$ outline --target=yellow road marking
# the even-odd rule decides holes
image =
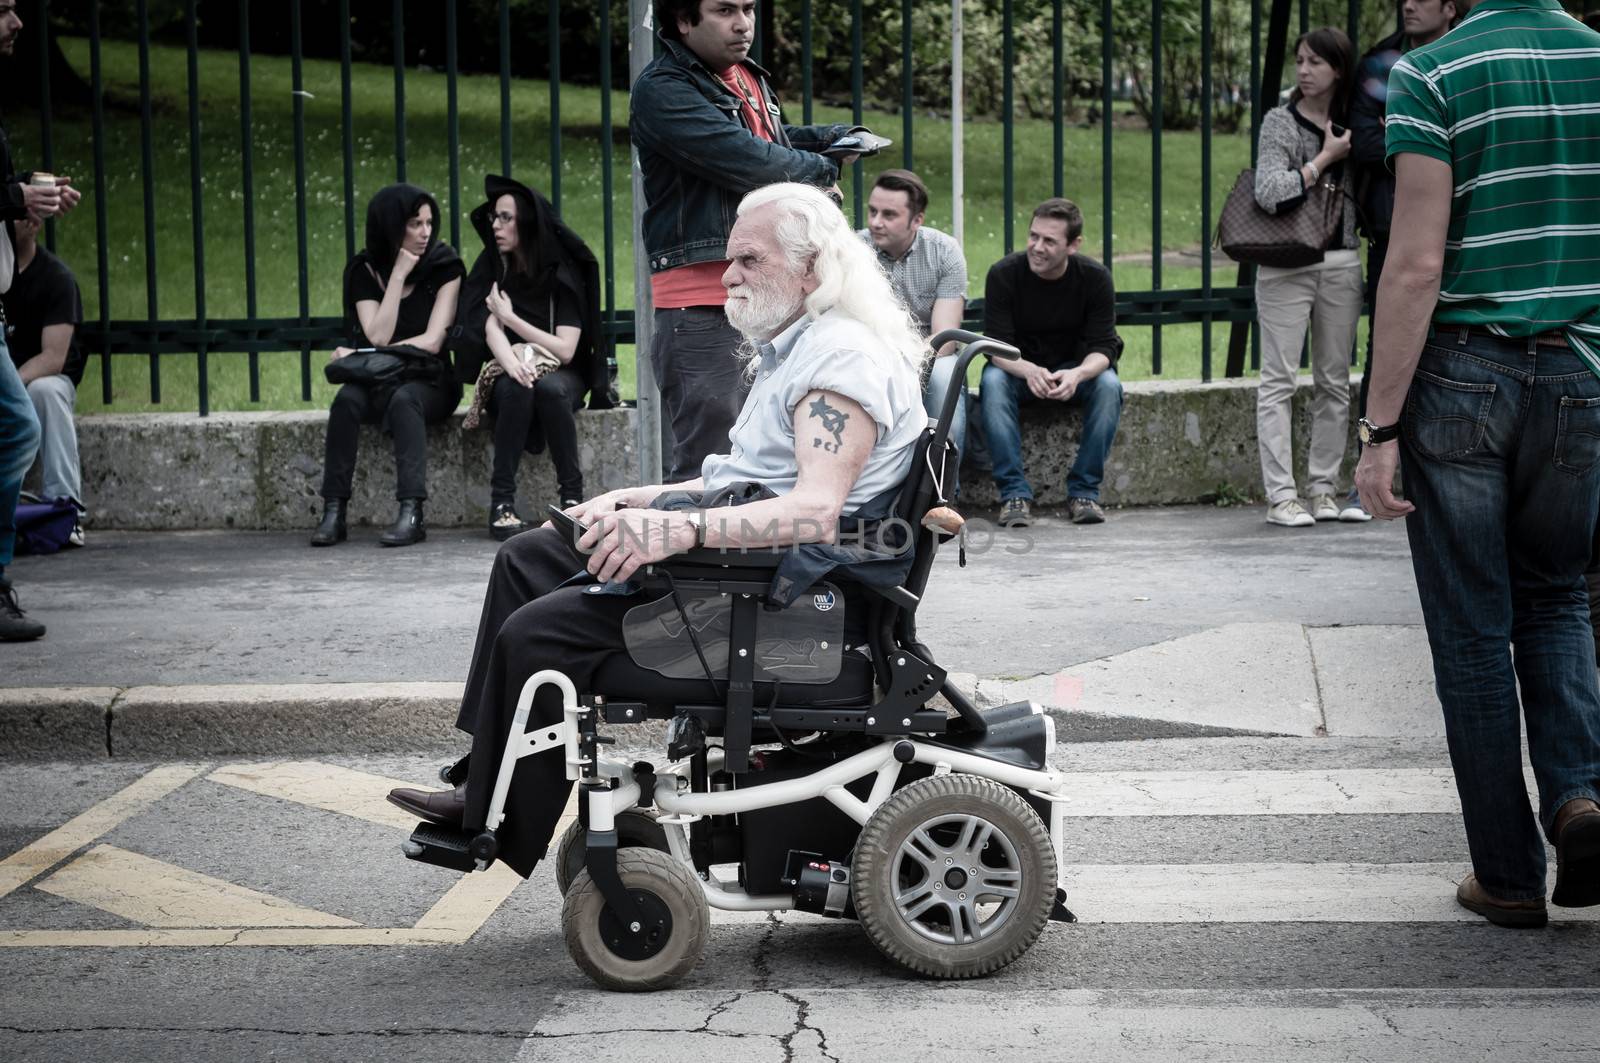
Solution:
[[[271,763],[244,763],[224,765],[207,776],[208,780],[256,793],[358,818],[370,822],[411,832],[418,818],[388,803],[384,796],[393,788],[415,784],[318,762],[294,761]]]
[[[200,774],[205,766],[176,764],[156,768],[125,788],[32,843],[0,861],[0,899],[14,891]]]
[[[474,872],[463,876],[416,924],[415,930],[453,934],[453,940],[464,941],[470,938],[508,897],[523,879],[503,863],[496,863],[484,872]]]
[[[145,926],[160,928],[329,927],[355,927],[360,925],[345,918],[306,908],[285,900],[112,846],[100,844],[35,886],[38,890],[106,911]]]

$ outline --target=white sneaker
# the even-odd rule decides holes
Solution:
[[[85,543],[84,531],[81,522],[76,522],[68,538],[67,545],[73,547],[83,547]]]
[[[1339,511],[1338,518],[1341,522],[1354,523],[1367,522],[1372,520],[1373,516],[1365,510],[1360,501],[1359,496],[1352,494]]]
[[[1326,493],[1310,496],[1310,512],[1315,521],[1337,521],[1340,516],[1340,507],[1331,494]]]
[[[1288,527],[1305,527],[1314,525],[1315,520],[1296,497],[1269,506],[1266,521],[1271,524]]]

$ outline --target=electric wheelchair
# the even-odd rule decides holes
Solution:
[[[602,987],[630,992],[671,987],[695,966],[708,939],[710,908],[740,911],[799,910],[858,920],[878,950],[913,972],[944,979],[984,976],[1016,960],[1032,946],[1050,920],[1074,921],[1058,882],[1063,828],[1061,778],[1048,764],[1055,740],[1052,720],[1031,702],[980,710],[952,684],[916,633],[916,613],[939,543],[955,530],[924,525],[924,516],[941,503],[947,463],[957,460],[947,436],[959,392],[953,390],[920,442],[891,514],[904,536],[902,580],[855,580],[849,566],[832,571],[783,610],[767,606],[785,550],[694,550],[642,570],[644,586],[669,593],[631,611],[624,630],[629,651],[608,658],[583,696],[559,670],[538,671],[522,689],[490,804],[487,830],[477,834],[421,823],[404,849],[410,858],[470,871],[494,861],[513,769],[522,756],[563,756],[568,779],[579,783],[578,817],[553,850],[566,944],[576,964]],[[625,725],[668,719],[666,765],[607,757],[601,725]],[[962,342],[960,380],[974,356],[1016,358],[1016,349],[965,331],[948,330],[930,343]],[[562,723],[527,731],[534,692],[548,682],[561,690]]]

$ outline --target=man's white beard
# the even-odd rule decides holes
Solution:
[[[726,306],[726,314],[729,321],[745,338],[753,343],[769,342],[800,310],[804,299],[798,296],[790,298],[775,285],[744,284],[737,295],[731,294]]]

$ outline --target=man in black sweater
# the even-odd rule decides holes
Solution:
[[[1027,251],[1010,254],[991,267],[986,280],[984,334],[1019,347],[1021,359],[990,361],[981,373],[980,404],[997,489],[1001,499],[1000,523],[1005,526],[1028,526],[1034,494],[1027,480],[1021,454],[1020,406],[1039,401],[1082,407],[1085,421],[1080,444],[1067,479],[1068,510],[1073,523],[1096,524],[1105,520],[1098,496],[1104,468],[1120,418],[1123,391],[1114,367],[1124,345],[1115,328],[1115,291],[1109,269],[1079,253],[1083,240],[1083,221],[1080,209],[1070,201],[1052,197],[1036,208],[1029,229]]]

